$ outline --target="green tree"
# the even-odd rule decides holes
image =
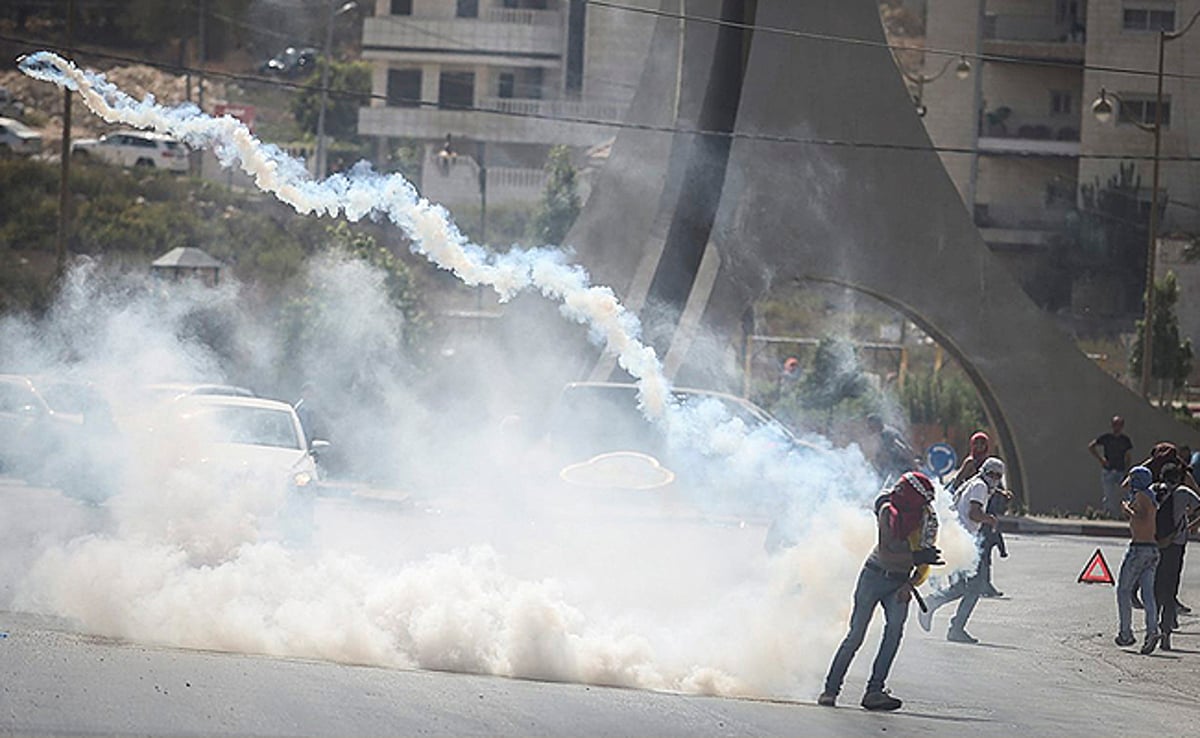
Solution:
[[[540,244],[561,244],[581,210],[581,204],[577,186],[577,171],[570,161],[569,148],[560,145],[552,148],[544,169],[547,175],[547,181],[542,196],[530,225],[529,238]]]
[[[326,135],[335,138],[357,139],[357,117],[359,108],[367,104],[370,96],[370,65],[364,62],[347,62],[333,61],[329,68],[329,90],[326,111],[325,127]],[[320,87],[322,66],[327,62],[320,58],[311,75],[305,81],[305,89],[293,99],[292,112],[302,131],[315,136],[317,132],[321,99]]]
[[[1155,283],[1154,308],[1152,318],[1152,351],[1151,378],[1158,380],[1160,405],[1168,399],[1174,399],[1183,388],[1191,371],[1193,362],[1193,351],[1190,339],[1180,340],[1178,318],[1175,311],[1179,298],[1179,292],[1176,275],[1169,271],[1164,279]],[[1132,349],[1131,370],[1134,376],[1141,377],[1145,329],[1144,320],[1138,321],[1135,341]]]

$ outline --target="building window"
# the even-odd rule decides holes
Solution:
[[[504,99],[513,98],[515,89],[515,75],[510,72],[499,73],[498,92],[498,97]]]
[[[474,106],[474,86],[475,74],[471,72],[442,72],[439,81],[439,107],[462,109],[467,109]]]
[[[582,91],[584,72],[584,61],[586,21],[586,3],[582,0],[570,0],[569,5],[567,26],[568,36],[565,81],[565,89],[572,96],[579,96]]]
[[[1050,91],[1050,114],[1053,116],[1068,116],[1072,114],[1073,103],[1071,93],[1063,91]]]
[[[1151,7],[1125,6],[1123,10],[1123,29],[1131,31],[1149,31],[1153,32],[1164,31],[1175,31],[1175,10]]]
[[[457,0],[456,7],[456,16],[462,18],[477,18],[479,14],[479,0]]]
[[[387,105],[401,107],[416,107],[420,105],[420,101],[422,82],[422,73],[420,69],[392,69],[388,71],[387,86]]]
[[[390,15],[412,15],[413,1],[411,0],[391,0],[390,5]]]
[[[1118,123],[1131,124],[1138,123],[1151,126],[1155,125],[1156,107],[1156,101],[1151,98],[1141,98],[1131,95],[1122,94],[1119,109]],[[1165,128],[1170,126],[1171,105],[1168,97],[1163,102],[1161,125]]]

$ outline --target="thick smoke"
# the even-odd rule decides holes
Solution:
[[[3,605],[60,615],[97,634],[180,646],[726,695],[806,696],[815,690],[846,623],[855,573],[873,541],[874,476],[857,448],[793,448],[765,428],[753,429],[718,403],[674,404],[653,352],[639,342],[636,320],[558,251],[546,249],[495,254],[465,241],[442,209],[418,198],[409,183],[365,170],[312,183],[294,162],[254,140],[239,122],[130,100],[101,79],[47,53],[24,60],[24,71],[80,91],[88,105],[108,120],[157,128],[241,162],[261,186],[302,211],[357,218],[382,213],[414,236],[415,249],[468,284],[491,285],[504,300],[529,289],[561,303],[566,317],[584,324],[640,382],[642,406],[660,417],[671,445],[697,460],[719,458],[704,484],[618,491],[559,478],[542,440],[500,400],[511,391],[500,370],[476,373],[469,391],[481,398],[478,427],[467,429],[438,422],[441,405],[408,385],[402,343],[403,317],[387,302],[379,274],[353,260],[324,256],[309,267],[341,339],[308,345],[294,356],[277,343],[234,282],[212,289],[109,276],[86,264],[75,267],[48,317],[0,319],[0,361],[14,372],[74,374],[92,381],[110,403],[122,432],[105,434],[93,448],[105,473],[66,481],[62,490],[80,499],[39,500],[32,517],[5,516],[0,563],[17,584],[3,593]],[[300,362],[305,377],[343,390],[335,399],[396,488],[337,488],[302,509],[272,481],[179,464],[194,446],[140,403],[134,381],[233,381],[228,363],[195,335],[197,315],[215,323],[250,375],[266,376],[279,363]],[[769,555],[764,547],[768,524],[782,505],[794,510],[790,547]],[[947,521],[941,534],[951,565],[970,565],[970,539]],[[555,359],[550,348],[532,364]]]

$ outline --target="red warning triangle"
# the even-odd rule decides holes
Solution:
[[[1115,584],[1113,576],[1100,548],[1097,548],[1078,578],[1078,583],[1090,583]]]

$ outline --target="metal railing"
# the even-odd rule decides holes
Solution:
[[[545,100],[541,99],[488,97],[480,98],[478,108],[516,114],[603,121],[608,122],[621,122],[628,104],[608,101]]]

